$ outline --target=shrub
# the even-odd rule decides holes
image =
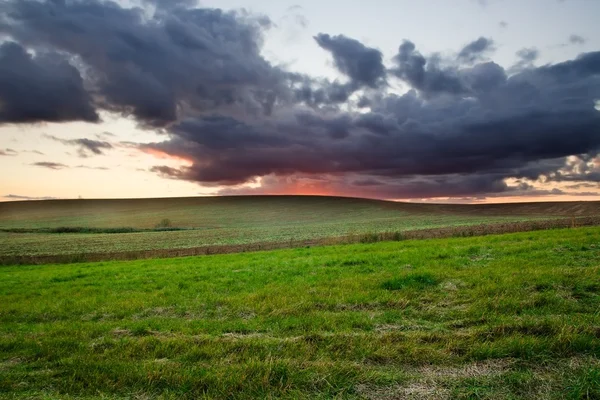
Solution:
[[[362,235],[361,234],[359,241],[361,243],[375,243],[379,241],[381,239],[380,238],[379,234],[375,233],[366,233]]]
[[[105,228],[79,227],[67,227],[60,227],[54,228],[42,229],[33,232],[61,233],[130,233],[135,231],[135,229],[131,227]]]
[[[172,227],[172,223],[170,219],[166,218],[164,218],[154,227],[158,229],[165,228],[170,228]]]
[[[395,241],[401,241],[403,240],[403,236],[401,232],[394,232],[392,235],[392,240]]]

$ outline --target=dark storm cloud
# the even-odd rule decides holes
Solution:
[[[463,84],[458,76],[456,69],[441,66],[439,60],[435,57],[430,57],[429,61],[421,53],[417,51],[414,43],[405,39],[399,47],[398,54],[393,58],[396,63],[396,68],[392,69],[392,73],[409,84],[413,88],[417,89],[425,96],[435,95],[442,93],[457,94],[466,93],[467,89]]]
[[[55,122],[81,120],[92,122],[97,122],[99,118],[92,105],[90,97],[84,89],[83,82],[78,70],[70,64],[64,56],[54,52],[40,52],[35,57],[31,55],[19,44],[11,42],[6,42],[0,45],[0,123],[32,123],[44,121]]]
[[[476,40],[468,44],[458,53],[457,58],[462,62],[469,64],[471,64],[482,59],[483,58],[495,49],[493,40],[483,37],[481,37]]]
[[[397,179],[392,181],[378,180],[367,178],[328,176],[288,176],[284,177],[271,175],[263,178],[260,187],[231,187],[218,190],[213,194],[220,195],[252,195],[289,194],[299,189],[312,194],[332,194],[355,197],[402,199],[410,199],[418,201],[440,202],[436,199],[444,198],[443,202],[458,202],[471,203],[492,198],[511,196],[524,196],[531,197],[568,194],[579,196],[599,196],[598,192],[591,191],[585,192],[566,192],[558,188],[540,189],[525,183],[519,183],[509,186],[503,182],[490,180],[483,175],[473,179],[463,176],[453,176]],[[487,193],[484,197],[473,193]],[[600,189],[597,185],[587,187]]]
[[[568,61],[536,67],[537,49],[524,49],[518,53],[518,64],[507,70],[493,61],[482,61],[495,48],[491,39],[479,38],[450,56],[422,54],[411,40],[403,41],[387,69],[381,52],[349,37],[318,34],[315,43],[331,53],[336,68],[348,78],[341,82],[289,72],[272,65],[261,56],[263,32],[273,24],[266,17],[201,8],[188,1],[145,0],[146,8],[125,8],[114,2],[91,0],[10,0],[0,3],[0,32],[19,44],[11,44],[25,62],[0,64],[9,78],[19,71],[34,71],[38,77],[11,81],[0,74],[0,82],[12,82],[18,93],[32,93],[27,102],[13,94],[1,100],[5,110],[30,116],[15,122],[98,118],[94,109],[119,112],[157,130],[165,139],[154,143],[122,143],[118,145],[189,163],[183,167],[156,165],[150,171],[164,177],[214,186],[261,182],[257,191],[283,192],[299,185],[332,193],[391,198],[456,197],[519,195],[537,190],[532,182],[587,182],[596,180],[600,139],[600,113],[593,107],[600,96],[600,52],[587,53]],[[106,134],[95,139],[54,139],[79,148],[86,154],[99,154],[115,145]],[[47,82],[62,97],[40,103],[34,93]],[[390,87],[399,80],[407,91],[402,95],[390,93]],[[68,167],[60,163],[44,162],[35,165],[55,169]],[[62,65],[47,62],[46,54],[61,58]]]
[[[165,176],[213,185],[232,185],[267,176],[283,177],[295,175],[357,176],[382,184],[359,188],[351,181],[343,179],[333,189],[337,193],[349,193],[388,197],[463,196],[484,193],[522,193],[504,183],[506,178],[558,180],[557,173],[568,165],[567,156],[582,154],[594,155],[600,148],[600,113],[593,108],[594,100],[600,96],[600,53],[589,53],[567,62],[532,69],[510,76],[498,65],[491,62],[454,70],[455,78],[465,90],[465,95],[449,92],[444,96],[424,98],[414,90],[400,96],[391,94],[374,98],[367,113],[338,112],[331,114],[309,111],[282,112],[269,120],[240,121],[221,117],[178,125],[171,140],[147,145],[156,150],[194,161],[192,166],[183,168],[163,167],[154,170]],[[414,56],[414,48],[406,53]]]
[[[336,68],[341,72],[349,77],[353,83],[359,86],[377,87],[385,82],[386,70],[383,64],[383,55],[379,50],[367,47],[357,40],[342,35],[332,36],[321,33],[314,37],[319,46],[332,54]]]
[[[70,168],[66,165],[61,163],[53,162],[37,162],[30,165],[35,166],[36,166],[54,170],[64,169],[65,168]]]
[[[459,75],[462,80],[464,86],[466,86],[471,93],[479,96],[497,90],[505,85],[507,81],[507,72],[500,66],[493,62],[486,62],[459,71]]]
[[[471,177],[451,175],[430,177],[406,178],[385,181],[353,177],[323,176],[316,177],[296,176],[287,177],[269,176],[263,178],[261,187],[226,188],[218,190],[215,194],[220,195],[249,195],[272,194],[290,194],[290,189],[299,188],[314,194],[325,194],[334,193],[338,195],[353,197],[414,199],[443,198],[463,199],[467,202],[486,199],[482,196],[472,196],[473,193],[486,193],[486,197],[519,196],[542,196],[566,194],[558,188],[546,189],[539,189],[525,183],[520,183],[510,186],[502,182],[489,179],[485,176]],[[593,192],[577,192],[577,195],[598,195]]]
[[[211,150],[224,150],[234,147],[246,147],[250,148],[257,147],[277,147],[282,141],[282,137],[270,136],[266,135],[258,131],[252,126],[229,116],[215,115],[205,117],[185,119],[171,128],[171,132],[180,138],[187,141]]]
[[[272,175],[263,178],[261,187],[253,188],[230,188],[218,190],[217,194],[222,195],[253,194],[282,194],[289,193],[291,188],[299,188],[322,194],[334,193],[341,196],[376,198],[415,198],[469,195],[473,193],[504,193],[511,190],[506,184],[488,179],[484,176],[468,177],[454,175],[446,176],[434,176],[411,178],[388,179],[368,181],[363,178],[349,176],[341,177],[334,175],[324,175],[319,179],[303,176],[284,177]]]
[[[19,153],[13,149],[7,148],[5,149],[0,149],[0,156],[15,156]]]
[[[73,55],[83,64],[90,84],[94,84],[96,105],[102,108],[133,116],[146,124],[159,126],[175,120],[181,111],[203,111],[215,108],[236,105],[250,112],[267,112],[283,87],[283,72],[271,66],[260,54],[262,31],[271,24],[267,17],[253,17],[243,13],[224,12],[217,9],[187,9],[188,2],[157,2],[158,10],[150,17],[138,8],[124,8],[113,2],[87,1],[55,1],[11,0],[0,4],[0,31],[27,46],[53,49]],[[62,83],[63,88],[78,87]]]
[[[576,34],[573,34],[569,36],[569,43],[572,44],[577,44],[579,45],[584,44],[586,43],[586,39],[581,36]]]
[[[160,9],[188,8],[191,8],[197,6],[199,0],[143,0],[144,3],[148,4],[153,5]]]
[[[348,101],[349,97],[358,89],[357,85],[353,82],[343,83],[336,81],[331,82],[323,79],[319,80],[305,78],[302,84],[294,89],[293,94],[293,98],[296,103],[302,103],[313,108],[325,108],[337,110],[339,105]]]
[[[347,102],[352,94],[362,89],[371,90],[380,90],[385,87],[387,72],[383,64],[382,54],[378,50],[367,47],[355,40],[341,35],[332,37],[326,34],[320,34],[315,37],[317,44],[332,54],[335,67],[342,73],[348,77],[349,81],[344,83],[320,78],[315,78],[298,74],[290,74],[286,75],[292,85],[291,96],[292,103],[302,104],[325,111],[339,111],[340,106]]]
[[[560,168],[558,168],[545,176],[546,181],[553,182],[595,182],[595,185],[600,189],[598,185],[600,182],[600,158],[598,158],[598,154],[585,154],[583,155],[570,157],[564,165]]]
[[[104,154],[104,151],[107,150],[112,149],[113,145],[109,142],[84,138],[72,139],[62,139],[55,136],[49,135],[43,135],[47,138],[64,144],[78,147],[78,152],[81,157],[87,157],[91,154],[95,155],[99,155]]]

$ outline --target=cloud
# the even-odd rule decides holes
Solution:
[[[79,165],[74,167],[74,168],[83,169],[100,170],[109,170],[109,168],[105,167],[95,167],[83,165]]]
[[[357,40],[342,35],[332,36],[321,33],[314,38],[319,46],[332,54],[336,68],[341,72],[350,78],[351,82],[358,86],[366,86],[375,88],[385,83],[386,70],[383,64],[383,55],[379,50],[367,47]]]
[[[20,44],[11,42],[0,43],[0,105],[0,123],[32,123],[46,121],[56,122],[80,120],[91,122],[98,122],[99,118],[91,103],[90,95],[85,91],[82,79],[78,70],[69,63],[66,57],[52,50],[41,51],[34,56],[30,55]]]
[[[319,176],[293,175],[287,176],[269,175],[262,178],[260,187],[228,188],[217,191],[218,195],[258,194],[281,194],[298,193],[326,195],[331,194],[353,197],[397,199],[450,196],[462,196],[483,191],[487,193],[504,192],[508,189],[504,183],[496,182],[480,177],[475,178],[463,177],[457,175],[440,177],[436,176],[393,179],[367,179],[363,177],[350,175],[342,176],[324,174]]]
[[[523,48],[517,51],[516,55],[519,61],[509,69],[513,73],[522,71],[524,69],[531,68],[534,66],[534,62],[538,59],[539,55],[539,49],[532,47],[530,48]]]
[[[25,150],[22,152],[26,153],[30,153],[40,155],[46,155],[42,152],[37,150]]]
[[[277,22],[276,27],[286,35],[286,42],[290,43],[299,40],[309,25],[309,19],[304,15],[304,11],[302,7],[298,5],[288,7],[284,14]]]
[[[284,19],[291,19],[293,23],[303,29],[308,27],[309,22],[306,16],[302,13],[303,9],[300,5],[295,5],[288,8],[286,12]]]
[[[158,151],[192,161],[192,165],[179,168],[161,166],[152,170],[162,176],[216,186],[262,181],[262,190],[280,190],[280,181],[292,177],[327,176],[329,192],[387,198],[441,196],[468,196],[476,194],[517,192],[504,182],[507,178],[542,179],[564,168],[570,155],[595,154],[600,148],[600,137],[597,133],[600,115],[593,107],[593,99],[600,95],[600,53],[587,53],[571,61],[526,70],[510,76],[498,65],[490,62],[452,71],[452,76],[464,92],[448,90],[440,96],[424,97],[419,94],[422,90],[431,90],[432,85],[422,85],[429,79],[413,79],[417,88],[403,95],[388,94],[372,99],[369,113],[344,112],[327,113],[293,109],[274,114],[272,118],[244,121],[225,115],[191,118],[171,129],[171,140],[143,145]],[[404,53],[416,58],[413,47]],[[356,184],[367,181],[378,183],[368,186]]]
[[[164,9],[168,10],[176,8],[190,8],[194,7],[198,4],[198,0],[143,0],[145,3],[153,5],[159,9]]]
[[[102,141],[116,137],[116,135],[110,132],[104,131],[106,132],[99,133],[95,135],[96,138]]]
[[[51,139],[77,147],[86,155],[101,154],[113,146],[124,146],[171,160],[185,160],[184,166],[156,165],[149,171],[165,178],[183,180],[222,189],[222,193],[247,192],[321,192],[383,198],[468,197],[515,195],[540,190],[552,191],[561,182],[582,183],[596,180],[596,156],[600,150],[600,114],[594,107],[600,96],[600,52],[590,52],[563,62],[536,67],[537,49],[522,49],[516,65],[507,69],[490,60],[495,43],[481,36],[449,56],[422,53],[411,40],[402,41],[386,67],[382,52],[344,35],[318,34],[314,43],[329,52],[338,71],[346,77],[341,82],[294,73],[268,62],[262,55],[263,36],[273,24],[266,16],[196,7],[191,1],[146,1],[144,8],[126,8],[115,2],[92,0],[79,1],[7,0],[0,4],[0,32],[15,42],[25,60],[43,77],[56,76],[54,64],[43,61],[42,54],[53,54],[62,59],[60,79],[48,81],[72,96],[42,103],[55,114],[41,113],[27,120],[44,121],[51,115],[83,119],[80,107],[122,113],[160,134],[155,142],[112,144],[108,134],[89,139]],[[13,101],[12,109],[30,113],[38,107],[36,95],[26,102]],[[34,165],[55,169],[68,167],[60,163],[42,162]],[[20,79],[15,87],[23,93],[35,92]],[[401,84],[405,91],[402,95],[391,91],[392,84]],[[6,64],[13,77],[17,64]],[[34,77],[32,87],[46,83]]]
[[[514,185],[508,185],[503,182],[495,182],[483,176],[475,178],[458,176],[407,178],[398,179],[392,182],[379,180],[329,176],[290,176],[282,177],[272,175],[262,178],[260,187],[234,187],[217,190],[214,194],[219,195],[279,195],[297,193],[320,195],[326,195],[333,194],[350,197],[404,199],[412,199],[445,198],[462,199],[466,202],[473,202],[477,197],[481,200],[484,196],[473,196],[472,193],[478,193],[483,190],[487,197],[529,196],[530,197],[566,194],[558,188],[546,189],[536,188],[526,183],[518,183]],[[590,192],[581,195],[599,195]]]
[[[104,150],[112,149],[113,145],[110,142],[89,139],[85,138],[71,139],[62,139],[55,136],[49,135],[43,135],[47,138],[61,143],[67,145],[75,146],[79,148],[78,150],[79,156],[84,158],[89,156],[90,154],[95,155],[99,155],[104,154]]]
[[[435,95],[440,93],[457,94],[466,93],[467,89],[463,84],[458,76],[456,68],[448,67],[444,68],[440,63],[439,59],[435,57],[430,57],[429,60],[416,50],[415,43],[405,39],[399,47],[398,54],[393,58],[397,66],[392,69],[392,73],[397,77],[409,84],[413,88],[418,90],[425,96]]]
[[[595,185],[600,189],[598,185],[600,182],[600,156],[597,154],[585,154],[587,155],[572,156],[568,157],[563,165],[555,170],[545,175],[545,181],[550,182],[595,182]]]
[[[469,64],[471,64],[482,59],[488,54],[492,52],[495,48],[493,40],[488,38],[480,37],[478,39],[466,45],[458,54],[457,58],[462,62]]]
[[[3,197],[3,198],[13,200],[53,200],[58,199],[60,198],[47,196],[39,197],[25,196],[21,195],[9,194],[4,196]]]
[[[0,156],[15,156],[19,153],[14,150],[9,148],[3,149],[5,150],[0,149]]]
[[[285,73],[267,62],[260,54],[263,31],[272,25],[268,18],[241,12],[225,12],[219,9],[191,8],[192,2],[152,1],[156,8],[150,16],[139,8],[125,8],[114,2],[88,1],[59,1],[9,0],[0,4],[0,31],[19,43],[39,49],[46,49],[71,55],[86,67],[86,84],[93,88],[95,107],[133,116],[146,125],[162,126],[176,120],[181,111],[201,112],[220,107],[235,106],[254,113],[268,112],[270,105],[284,88]],[[70,77],[63,67],[57,81],[49,74],[54,70],[43,64],[23,70],[21,65],[7,68],[12,75],[19,72],[19,79],[9,82],[26,82],[42,72],[41,77],[63,89],[73,88],[77,96],[61,94],[53,101],[70,102],[63,107],[50,107],[53,102],[42,93],[26,92],[29,85],[14,85],[30,102],[9,101],[16,113],[27,107],[36,109],[45,105],[53,110],[66,110],[66,117],[96,120],[96,114],[89,111],[89,100],[80,91],[80,82],[65,83],[64,76]],[[76,113],[66,105],[78,104],[76,111],[88,111]],[[36,119],[63,117],[41,114]],[[43,101],[33,101],[39,96]]]
[[[586,43],[586,39],[581,36],[576,34],[571,34],[573,35],[570,35],[568,40],[570,44],[574,44],[581,45]]]
[[[41,167],[54,170],[58,170],[68,168],[70,168],[66,165],[61,163],[53,162],[36,162],[29,165]]]
[[[175,168],[170,167],[166,166],[154,166],[149,169],[150,172],[158,173],[157,174],[165,178],[179,179],[183,177],[183,172]]]

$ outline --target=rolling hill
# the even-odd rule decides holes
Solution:
[[[405,203],[351,198],[316,196],[239,196],[229,197],[107,200],[62,200],[0,203],[0,257],[72,255],[95,255],[89,259],[120,258],[117,254],[130,254],[125,258],[138,258],[133,252],[159,251],[152,256],[189,255],[202,253],[180,251],[210,246],[235,246],[224,249],[219,247],[215,252],[243,251],[255,249],[282,247],[292,247],[313,241],[352,236],[399,233],[418,230],[487,225],[600,215],[600,202],[571,202],[465,205]],[[154,229],[163,220],[168,220],[169,230]],[[238,247],[242,245],[252,245],[255,247]]]

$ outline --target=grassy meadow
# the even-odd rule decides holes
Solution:
[[[480,237],[375,243],[200,257],[58,265],[0,267],[0,398],[74,399],[78,398],[135,399],[163,398],[248,399],[252,398],[329,399],[600,399],[600,227],[588,227]]]
[[[110,254],[129,251],[171,250],[196,248],[209,245],[239,245],[325,239],[350,235],[361,235],[435,228],[468,226],[511,222],[600,215],[600,202],[535,203],[484,205],[415,204],[350,198],[307,196],[239,196],[235,197],[115,200],[68,200],[0,203],[0,259],[21,256],[66,255],[87,253]],[[169,230],[155,228],[164,220],[168,220]],[[76,233],[54,233],[71,231]]]

